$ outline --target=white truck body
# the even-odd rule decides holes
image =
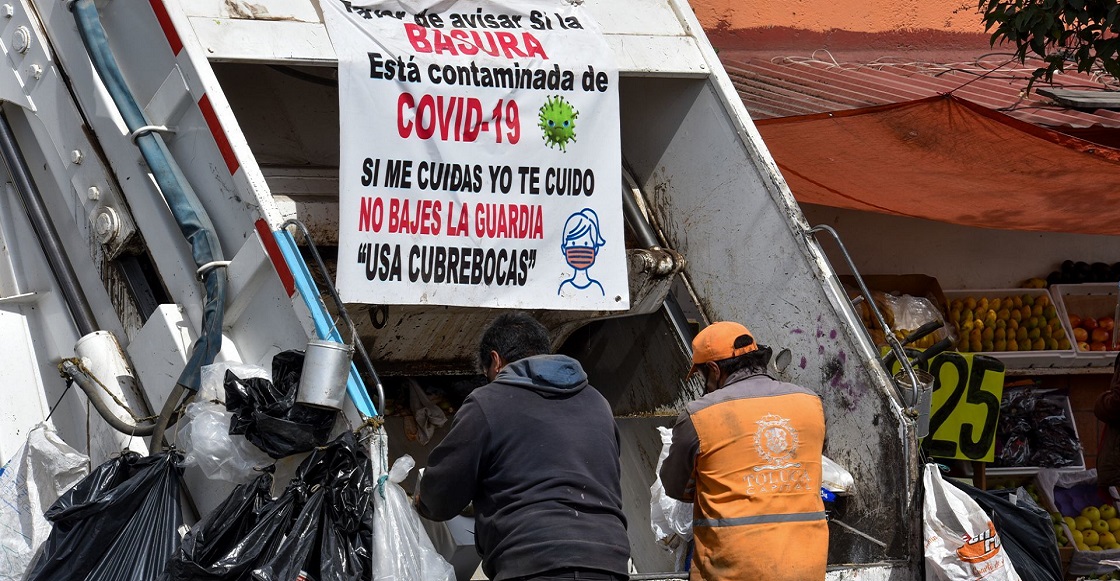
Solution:
[[[561,345],[576,353],[614,407],[623,433],[624,490],[635,568],[651,578],[674,578],[670,556],[656,547],[648,525],[649,488],[661,443],[653,426],[670,424],[682,403],[697,396],[699,387],[683,380],[690,356],[680,321],[661,303],[666,294],[694,318],[743,320],[763,342],[793,357],[781,378],[815,389],[824,400],[828,426],[827,454],[855,475],[855,489],[832,514],[829,579],[916,579],[921,557],[917,446],[914,425],[841,286],[690,8],[683,0],[587,0],[585,7],[598,19],[619,66],[623,161],[632,181],[620,194],[633,197],[663,247],[684,255],[684,263],[659,250],[636,246],[630,260],[632,296],[646,297],[625,314],[537,312]],[[321,249],[335,246],[338,234],[338,89],[288,77],[273,66],[330,79],[338,66],[317,1],[301,0],[106,0],[95,3],[124,77],[152,124],[167,127],[164,140],[210,216],[228,261],[229,281],[220,360],[264,364],[281,349],[302,349],[314,332],[312,318],[276,245],[275,234],[289,217],[303,220]],[[155,414],[166,400],[201,328],[204,294],[190,251],[85,49],[66,0],[13,0],[0,6],[0,102],[99,328],[116,336],[142,389],[125,384],[117,394],[139,412]],[[11,180],[0,168],[6,184],[0,198],[0,354],[0,465],[10,458],[28,432],[59,402],[50,420],[67,442],[99,463],[126,446],[144,452],[148,442],[114,431],[77,391],[66,394],[55,365],[72,356],[81,337]],[[349,305],[374,364],[384,376],[471,375],[479,331],[495,311],[469,308]],[[231,487],[188,469],[185,483],[202,512],[216,505]],[[398,437],[391,454],[410,452],[423,464],[425,450]]]

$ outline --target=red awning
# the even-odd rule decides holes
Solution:
[[[1045,129],[951,96],[940,96],[921,100],[854,110],[756,121],[765,142],[799,202],[934,220],[976,227],[1016,230],[1120,235],[1120,151]]]

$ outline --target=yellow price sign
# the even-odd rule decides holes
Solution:
[[[944,352],[919,366],[934,377],[929,427],[929,434],[922,442],[923,451],[931,457],[960,459],[992,463],[994,457],[995,441],[1004,384],[1005,365],[999,359],[970,353]],[[918,350],[907,349],[914,357]],[[896,362],[893,371],[900,369],[900,365]]]

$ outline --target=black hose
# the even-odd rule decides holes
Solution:
[[[7,167],[50,268],[58,284],[65,303],[72,316],[80,337],[98,330],[92,310],[82,290],[73,267],[62,246],[60,237],[49,217],[41,195],[31,176],[25,159],[15,139],[14,134],[5,114],[0,113],[0,152]]]

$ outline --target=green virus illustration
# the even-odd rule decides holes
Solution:
[[[543,138],[549,147],[559,146],[562,152],[566,152],[567,143],[576,141],[575,122],[579,114],[563,96],[549,97],[539,111],[539,126],[543,132]]]

